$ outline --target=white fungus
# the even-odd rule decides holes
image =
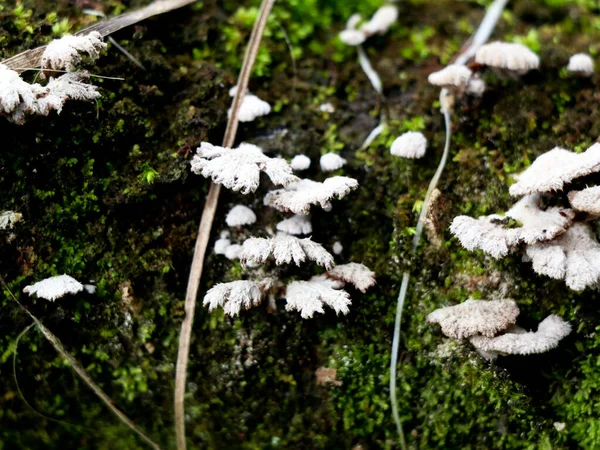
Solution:
[[[466,90],[467,95],[470,95],[476,97],[482,97],[484,92],[485,92],[486,86],[485,82],[481,78],[473,76],[469,81],[467,85]]]
[[[271,111],[271,107],[269,104],[258,97],[248,92],[247,91],[242,100],[239,111],[238,116],[240,122],[250,122],[261,116],[268,115]],[[235,86],[230,89],[229,94],[232,98],[237,94],[237,86]],[[231,117],[231,107],[228,111],[228,117]]]
[[[287,219],[283,220],[276,224],[276,229],[291,235],[304,235],[312,233],[313,228],[311,223],[309,217],[305,215],[295,215]]]
[[[345,165],[347,161],[343,158],[337,154],[333,153],[327,153],[322,155],[320,159],[320,164],[321,170],[326,172],[330,171],[334,171],[341,168]]]
[[[495,68],[508,70],[520,75],[526,74],[529,70],[537,69],[539,66],[539,58],[534,52],[524,45],[516,43],[496,42],[483,45],[477,50],[475,57],[475,61],[480,64]]]
[[[439,71],[431,73],[428,77],[429,84],[436,86],[454,89],[464,90],[467,86],[472,75],[472,71],[466,66],[458,64],[450,64]]]
[[[409,131],[396,138],[392,144],[390,151],[392,155],[411,159],[424,157],[427,146],[427,140],[423,134],[419,132]]]
[[[600,171],[600,144],[596,143],[584,152],[579,154],[557,147],[539,156],[528,169],[519,175],[518,181],[509,188],[509,193],[513,196],[518,196],[538,192],[562,191],[564,185],[579,177]]]
[[[593,59],[589,55],[582,53],[578,53],[570,57],[567,67],[567,70],[571,73],[578,76],[588,77],[593,75],[595,69]]]
[[[102,40],[102,36],[96,30],[86,35],[80,36],[68,35],[56,40],[51,41],[44,50],[41,60],[41,65],[44,70],[61,70],[72,71],[81,61],[81,53],[86,53],[93,61],[100,57],[100,51],[106,49],[107,45]]]
[[[22,220],[23,214],[12,211],[5,211],[0,214],[0,230],[13,229],[14,225]]]
[[[277,265],[288,264],[293,261],[298,266],[308,259],[313,261],[329,270],[334,266],[333,256],[323,248],[321,244],[316,243],[309,238],[302,239],[282,233],[277,235],[273,238],[268,239],[264,238],[249,238],[243,243],[241,252],[239,256],[243,265],[254,264],[264,264],[271,255],[273,256]]]
[[[363,31],[354,29],[345,29],[339,33],[339,37],[342,42],[347,45],[352,46],[357,46],[361,44],[365,41],[367,37]]]
[[[324,182],[317,182],[307,179],[303,179],[297,182],[289,184],[283,189],[274,190],[268,192],[264,199],[264,204],[284,212],[292,212],[296,214],[308,214],[312,204],[320,204],[324,210],[331,210],[331,205],[330,201],[334,198],[340,199],[344,197],[351,191],[358,187],[358,183],[355,179],[341,176],[335,176],[326,179]]]
[[[537,243],[526,248],[526,257],[531,260],[533,269],[536,273],[548,276],[555,279],[564,279],[569,288],[576,291],[581,291],[589,287],[597,287],[600,282],[600,246],[588,224],[576,222],[562,235],[551,241]]]
[[[23,292],[30,295],[37,294],[38,297],[53,301],[66,295],[67,294],[75,294],[82,291],[85,286],[69,275],[63,274],[63,275],[51,277],[24,288]]]
[[[426,320],[430,323],[438,323],[441,327],[443,333],[447,336],[456,339],[462,339],[479,334],[484,336],[493,337],[499,332],[506,329],[510,324],[514,324],[519,314],[519,309],[515,302],[509,299],[488,301],[468,299],[463,303],[453,306],[438,309],[428,315]]]
[[[335,255],[340,255],[343,251],[343,246],[339,241],[335,241],[333,245],[332,250]]]
[[[393,5],[384,5],[378,9],[369,21],[363,24],[359,29],[368,36],[375,34],[384,34],[388,31],[389,27],[397,21],[398,17],[398,8]]]
[[[229,238],[229,232],[225,231],[220,233],[220,237],[219,239],[215,241],[214,248],[214,252],[219,255],[223,255],[225,254],[225,250],[231,245],[231,242]]]
[[[325,274],[330,278],[352,284],[357,289],[364,293],[369,288],[376,284],[375,273],[366,266],[362,264],[352,262],[347,264],[337,265]]]
[[[207,142],[202,142],[191,163],[191,171],[206,177],[211,177],[214,183],[221,184],[227,188],[236,191],[240,191],[244,194],[255,191],[259,185],[261,171],[265,172],[274,184],[285,185],[299,180],[293,175],[291,167],[284,158],[270,158],[264,155],[259,147],[249,144],[242,144],[236,149],[226,148],[215,146]]]
[[[596,186],[577,191],[572,191],[568,193],[569,202],[575,210],[585,212],[595,216],[600,216],[600,186]]]
[[[223,254],[227,259],[232,260],[236,260],[240,258],[240,254],[243,247],[239,244],[231,244],[226,247]]]
[[[300,312],[303,319],[312,318],[315,312],[324,313],[323,305],[327,305],[338,313],[346,314],[350,311],[348,307],[351,303],[350,297],[348,293],[342,290],[338,290],[338,284],[334,281],[316,277],[308,281],[296,281],[289,284],[286,289],[286,310],[291,311],[296,310]]]
[[[470,341],[477,349],[488,353],[497,354],[509,354],[524,355],[542,353],[557,347],[558,343],[571,332],[571,325],[556,315],[550,315],[539,324],[537,332],[528,332],[519,327],[513,326],[505,333],[495,337],[475,336],[471,337]]]
[[[250,225],[255,223],[257,219],[256,214],[249,207],[242,205],[235,205],[228,213],[226,217],[226,222],[229,227],[238,227],[246,225]]]
[[[305,170],[309,168],[311,164],[311,161],[309,157],[305,155],[301,154],[300,154],[293,157],[290,163],[290,164],[293,170],[300,171]]]
[[[260,304],[266,293],[271,287],[273,283],[273,279],[267,278],[259,282],[248,280],[242,280],[218,284],[208,291],[203,300],[203,305],[208,306],[210,311],[220,306],[223,307],[225,315],[234,316],[238,315],[242,308],[247,309]]]

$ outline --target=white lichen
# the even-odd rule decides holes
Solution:
[[[85,286],[69,275],[63,274],[63,275],[51,277],[38,282],[23,289],[23,292],[31,295],[36,294],[38,298],[42,298],[53,301],[68,294],[75,294],[82,291]]]
[[[508,70],[521,76],[531,70],[539,68],[540,61],[538,56],[531,50],[523,44],[500,42],[495,42],[483,45],[477,50],[475,57],[475,61],[480,64],[495,68]]]
[[[334,171],[341,168],[345,165],[347,161],[343,158],[337,154],[333,153],[327,153],[322,155],[320,159],[320,164],[321,170],[326,172],[330,171]]]
[[[600,144],[596,143],[584,152],[579,154],[557,147],[539,156],[528,169],[519,175],[518,181],[509,188],[509,192],[513,197],[537,192],[541,193],[562,190],[564,185],[579,177],[600,171]]]
[[[331,270],[326,273],[327,276],[333,279],[352,284],[357,289],[364,293],[369,288],[376,284],[375,273],[363,264],[350,262],[352,263],[337,265]]]
[[[567,66],[567,70],[571,73],[578,76],[589,77],[594,73],[595,68],[593,59],[587,54],[582,53],[578,53],[571,56]]]
[[[537,332],[528,332],[519,327],[513,326],[505,333],[496,337],[474,336],[470,337],[470,342],[479,350],[492,354],[507,354],[524,355],[542,353],[557,347],[558,343],[571,332],[571,325],[556,315],[550,315],[539,324]]]
[[[302,154],[294,156],[291,161],[290,164],[293,170],[299,171],[306,170],[310,167],[311,163],[311,161],[309,157],[305,155]]]
[[[309,217],[305,215],[295,215],[287,219],[283,220],[276,224],[276,229],[291,235],[304,235],[312,233],[313,228],[311,223]]]
[[[202,142],[191,163],[191,169],[194,173],[203,175],[205,177],[211,177],[214,183],[221,184],[229,189],[247,194],[256,190],[259,185],[261,171],[265,172],[275,185],[286,185],[298,181],[287,161],[281,158],[268,158],[259,147],[249,144],[242,144],[236,149],[226,148],[215,146],[207,142]]]
[[[287,234],[279,234],[272,238],[249,238],[243,243],[241,252],[239,256],[243,265],[252,264],[264,264],[270,256],[273,256],[277,265],[288,264],[293,261],[298,266],[308,259],[313,261],[329,270],[334,266],[333,256],[323,248],[321,244],[316,243],[308,238],[301,239]]]
[[[249,207],[242,205],[235,205],[228,213],[226,217],[226,222],[229,227],[237,227],[254,224],[257,219],[256,214]]]
[[[564,279],[569,288],[576,291],[581,291],[589,287],[597,287],[600,282],[600,246],[588,224],[576,222],[563,234],[554,240],[531,245],[526,248],[526,257],[531,260],[534,272],[556,279]]]
[[[98,59],[101,51],[106,49],[107,45],[103,42],[100,33],[94,31],[86,35],[68,35],[56,40],[51,41],[47,46],[42,54],[41,63],[42,67],[45,71],[52,70],[61,70],[72,71],[81,61],[81,53],[87,54],[92,61]]]
[[[519,309],[515,302],[509,299],[499,300],[477,300],[469,299],[462,303],[454,306],[441,308],[434,311],[427,316],[428,323],[438,323],[441,327],[443,333],[447,336],[456,339],[462,339],[479,334],[484,336],[493,337],[499,332],[506,329],[512,324],[514,324],[519,314]]]
[[[331,205],[330,201],[335,198],[340,199],[344,197],[351,191],[358,187],[358,183],[355,179],[339,176],[327,178],[324,182],[317,182],[307,179],[303,179],[297,182],[290,184],[284,188],[268,192],[264,199],[264,204],[284,212],[292,212],[296,214],[308,214],[310,210],[311,205],[319,203],[324,210],[331,210]]]
[[[350,297],[347,292],[338,289],[335,281],[320,278],[307,281],[296,281],[289,284],[286,289],[286,310],[291,311],[295,310],[300,312],[302,319],[312,318],[315,312],[324,313],[323,305],[326,305],[334,309],[337,313],[348,314],[351,302]]]
[[[206,294],[203,301],[203,306],[208,306],[210,311],[218,307],[223,307],[224,313],[230,316],[237,316],[242,308],[247,309],[260,304],[266,293],[271,287],[273,283],[273,279],[267,278],[260,281],[242,280],[218,284],[209,290]]]
[[[393,141],[390,151],[392,155],[401,157],[414,159],[423,157],[425,154],[427,146],[427,140],[423,134],[419,132],[409,131],[400,136]]]
[[[569,203],[575,210],[585,212],[594,216],[600,216],[600,186],[596,186],[577,191],[572,191],[568,193]]]

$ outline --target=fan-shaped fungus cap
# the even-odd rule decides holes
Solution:
[[[237,316],[242,308],[247,309],[253,306],[258,306],[266,293],[272,287],[274,279],[267,278],[260,281],[242,280],[218,284],[208,291],[203,300],[203,306],[209,306],[210,311],[220,306],[224,308],[224,314],[232,316]]]
[[[289,234],[294,235],[311,234],[313,229],[309,218],[305,215],[295,215],[290,218],[286,219],[276,224],[277,230]]]
[[[375,277],[375,273],[366,266],[362,264],[350,262],[346,264],[338,265],[325,274],[330,278],[352,284],[359,290],[364,293],[369,288],[376,284]]]
[[[592,58],[588,55],[583,53],[578,53],[570,57],[567,67],[567,70],[571,73],[575,75],[587,77],[593,75],[594,71],[594,62]]]
[[[579,177],[600,171],[600,144],[596,143],[589,148],[583,153],[579,154],[557,147],[539,156],[528,169],[519,175],[517,183],[510,186],[509,191],[512,196],[518,196],[538,192],[542,193],[562,190],[564,185]]]
[[[239,255],[242,265],[255,264],[264,264],[272,254],[277,265],[288,264],[293,261],[298,266],[307,259],[313,261],[327,269],[333,268],[334,264],[333,256],[322,247],[322,245],[315,242],[308,238],[301,239],[296,237],[281,233],[270,239],[260,238],[250,238],[243,242],[241,254]]]
[[[493,337],[499,332],[505,329],[515,322],[519,313],[519,309],[515,302],[509,299],[501,300],[489,300],[491,301],[469,299],[462,303],[454,306],[441,308],[434,311],[427,316],[428,323],[436,323],[440,324],[442,331],[446,336],[457,339],[462,339],[479,334],[484,336]]]
[[[452,64],[447,66],[439,71],[431,73],[428,77],[429,83],[436,86],[452,89],[457,89],[461,91],[466,88],[473,72],[467,67],[463,65]]]
[[[494,337],[476,336],[471,337],[470,341],[477,349],[488,353],[497,354],[513,354],[524,355],[542,353],[557,347],[559,341],[566,337],[571,331],[571,325],[556,315],[550,315],[539,324],[537,332],[527,332],[519,327],[512,327],[505,333],[499,336]]]
[[[392,155],[397,156],[414,159],[423,157],[425,154],[427,146],[427,140],[423,134],[419,132],[409,131],[396,138],[392,144],[390,151]]]
[[[293,157],[290,163],[290,164],[293,170],[301,171],[309,168],[311,164],[311,161],[309,157],[305,155],[301,154],[300,154]]]
[[[572,207],[576,210],[588,213],[594,216],[600,216],[600,186],[594,186],[596,187],[587,188],[580,191],[572,191],[568,193],[568,198]]]
[[[246,225],[250,225],[255,223],[257,219],[256,215],[249,207],[242,205],[235,205],[229,212],[226,217],[226,222],[229,227],[237,227]]]
[[[336,281],[316,277],[308,281],[295,281],[289,284],[286,289],[286,310],[291,311],[296,310],[300,312],[302,318],[312,318],[315,312],[324,313],[323,305],[326,305],[334,309],[338,313],[346,314],[350,311],[348,307],[351,303],[349,294],[343,290],[338,290],[340,286]]]
[[[326,171],[334,171],[341,168],[345,165],[347,161],[343,158],[337,154],[333,153],[327,153],[321,156],[320,161],[321,170]]]
[[[63,274],[63,275],[51,277],[24,288],[23,292],[30,295],[37,294],[38,297],[53,301],[66,295],[67,294],[74,294],[82,291],[85,286],[69,275]]]
[[[509,70],[521,75],[539,67],[539,57],[526,46],[518,43],[494,42],[493,43],[482,45],[477,51],[475,57],[475,61],[480,64],[495,68]]]
[[[385,34],[391,25],[392,25],[397,21],[398,15],[398,8],[393,5],[384,5],[377,10],[370,20],[362,25],[360,29],[363,32],[368,36],[375,34]]]

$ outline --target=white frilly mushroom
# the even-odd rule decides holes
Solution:
[[[299,171],[306,170],[310,167],[311,163],[311,161],[309,157],[303,154],[299,154],[294,156],[291,161],[290,164],[293,170]]]
[[[38,282],[23,289],[23,292],[31,295],[36,294],[39,298],[43,298],[52,301],[62,297],[68,294],[75,294],[84,290],[84,285],[69,275],[63,274],[63,275],[51,277]]]
[[[333,268],[334,264],[333,256],[324,249],[322,245],[313,241],[309,238],[302,239],[289,235],[281,233],[272,238],[250,238],[244,241],[239,257],[242,265],[255,264],[264,264],[270,256],[273,256],[277,265],[286,264],[293,262],[298,266],[307,260],[311,260],[328,269]]]
[[[423,157],[425,154],[427,146],[427,140],[423,134],[419,132],[409,131],[396,138],[392,144],[390,151],[392,155],[401,157],[414,159]]]
[[[228,213],[226,217],[226,222],[229,227],[238,227],[246,225],[250,225],[255,223],[257,219],[256,214],[249,207],[242,205],[235,205]]]
[[[595,68],[593,59],[587,54],[582,53],[578,53],[570,57],[567,67],[568,72],[578,76],[589,77],[594,73]]]
[[[384,5],[378,9],[369,21],[363,24],[359,29],[368,36],[375,34],[384,34],[388,31],[389,27],[397,21],[398,17],[398,8],[394,5]]]
[[[428,77],[429,83],[435,86],[443,87],[453,89],[464,90],[467,86],[472,75],[472,71],[466,66],[457,64],[451,64],[436,72],[431,73]]]
[[[310,220],[307,215],[295,215],[291,217],[283,220],[276,224],[276,230],[292,235],[306,235],[312,233],[313,228]]]
[[[495,42],[483,45],[477,50],[475,57],[475,61],[480,64],[495,68],[508,70],[517,74],[522,75],[533,69],[538,69],[540,63],[539,58],[534,52],[524,45],[517,43]]]
[[[238,116],[240,122],[250,122],[261,116],[268,115],[271,111],[271,106],[266,102],[262,100],[258,97],[248,92],[247,91],[242,100],[242,103],[240,107]],[[230,89],[229,94],[232,98],[237,94],[237,86],[235,86]],[[228,111],[228,117],[231,117],[231,107]]]
[[[319,277],[315,277],[308,281],[295,281],[289,284],[286,289],[286,310],[291,311],[296,310],[300,312],[303,319],[312,318],[315,312],[324,313],[323,305],[326,305],[334,309],[338,313],[346,314],[350,311],[348,307],[351,303],[349,294],[343,290],[339,290],[339,285],[333,280],[329,280]]]
[[[333,153],[327,153],[322,155],[320,159],[320,164],[321,170],[326,172],[330,171],[334,171],[341,168],[345,165],[347,161],[343,158],[337,154]]]
[[[369,288],[376,284],[375,273],[363,264],[350,262],[352,263],[337,265],[331,270],[326,273],[326,276],[332,279],[352,284],[357,289],[364,293]]]
[[[568,198],[571,205],[575,210],[585,212],[594,216],[600,216],[600,186],[596,186],[577,191],[572,191],[568,193]]]

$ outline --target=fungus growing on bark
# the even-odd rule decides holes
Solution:
[[[495,42],[483,45],[477,50],[475,56],[475,62],[492,68],[508,70],[522,76],[530,70],[539,69],[539,57],[526,46],[518,43]]]
[[[257,219],[256,214],[249,207],[242,205],[235,205],[228,213],[226,217],[226,222],[229,227],[238,227],[246,225],[250,225],[255,223]]]
[[[367,289],[375,285],[376,284],[375,273],[366,266],[362,264],[352,262],[347,264],[337,265],[331,270],[326,273],[326,276],[333,279],[354,285],[356,289],[360,290],[361,292],[365,293]]]
[[[270,256],[273,256],[277,265],[288,264],[293,261],[298,266],[308,259],[313,261],[329,270],[334,266],[333,256],[328,252],[319,244],[308,238],[301,239],[296,237],[285,234],[279,234],[272,238],[250,238],[244,241],[240,255],[240,260],[243,265],[252,264],[264,264]]]
[[[566,233],[551,241],[542,242],[526,247],[526,256],[531,260],[534,272],[556,279],[564,279],[568,287],[576,291],[581,291],[589,287],[597,287],[600,282],[600,245],[596,239],[589,225],[577,222],[567,229]]]
[[[577,191],[572,191],[568,193],[569,202],[575,210],[588,213],[592,216],[600,216],[600,186],[596,186]]]
[[[519,244],[533,244],[537,242],[550,240],[563,233],[570,226],[575,215],[573,211],[556,207],[549,208],[544,211],[539,208],[539,197],[536,193],[524,197],[507,212],[505,218],[495,215],[476,219],[466,216],[459,216],[455,217],[450,227],[450,231],[459,239],[464,248],[471,250],[479,249],[497,259],[501,258],[516,250]],[[505,228],[508,217],[521,222],[522,226],[514,228]]]
[[[264,204],[284,212],[292,212],[296,214],[308,214],[312,204],[320,204],[324,210],[331,210],[331,205],[330,201],[335,198],[341,199],[351,191],[358,187],[358,183],[355,179],[339,176],[335,176],[326,179],[324,182],[317,182],[307,179],[303,179],[297,182],[288,184],[284,189],[273,190],[268,192],[264,199]]]
[[[258,306],[263,299],[267,291],[272,287],[274,279],[267,278],[260,281],[242,280],[218,284],[209,290],[206,294],[203,301],[203,306],[208,306],[210,311],[218,307],[223,307],[224,313],[230,316],[237,316],[242,308],[249,309],[253,306]]]
[[[66,295],[67,294],[75,294],[82,291],[85,286],[69,275],[63,274],[63,275],[51,277],[38,282],[23,289],[23,292],[31,295],[36,294],[38,298],[42,298],[53,301]]]
[[[351,303],[349,294],[343,290],[339,290],[339,286],[336,281],[320,278],[316,278],[308,281],[295,281],[287,285],[285,297],[286,299],[286,310],[291,311],[295,310],[300,312],[302,319],[312,318],[315,312],[324,313],[323,305],[327,305],[338,313],[346,314],[350,311],[348,307]]]
[[[0,230],[13,229],[14,225],[22,220],[23,214],[12,211],[5,211],[0,214]]]
[[[425,154],[427,146],[427,140],[423,134],[419,132],[409,131],[396,138],[392,144],[390,151],[392,155],[401,157],[414,159],[423,157]]]
[[[107,45],[103,42],[100,33],[94,31],[86,35],[80,36],[68,35],[56,40],[51,41],[45,49],[41,59],[41,65],[45,72],[56,70],[61,70],[72,71],[81,61],[81,53],[86,53],[93,62],[99,58],[101,51],[106,49]]]
[[[230,260],[236,260],[240,258],[242,247],[240,244],[231,244],[225,248],[224,253],[223,253],[226,258]]]
[[[543,353],[557,347],[558,343],[571,332],[571,325],[556,315],[550,315],[539,324],[537,332],[528,332],[520,327],[514,325],[509,328],[506,333],[494,337],[478,336],[471,336],[470,341],[477,349],[487,353],[492,357],[498,354],[505,354],[526,355],[530,354]]]
[[[579,154],[557,147],[543,154],[536,159],[529,168],[519,175],[518,181],[509,188],[509,192],[513,197],[538,192],[542,193],[562,190],[564,185],[579,177],[600,171],[600,144],[596,143],[590,147],[584,152]]]
[[[334,171],[339,169],[345,165],[347,161],[343,158],[337,154],[333,153],[327,153],[322,155],[320,159],[320,166],[322,171]]]
[[[294,156],[291,161],[290,164],[293,170],[301,171],[309,168],[311,164],[311,162],[310,158],[305,155],[302,154]]]
[[[462,339],[479,334],[484,336],[493,337],[501,331],[506,329],[512,324],[514,324],[519,314],[519,309],[515,302],[509,299],[501,300],[477,300],[469,299],[460,304],[435,310],[427,316],[428,323],[438,323],[441,327],[443,333],[447,336],[456,339]]]
[[[572,74],[578,76],[585,77],[589,77],[593,75],[594,71],[594,62],[592,58],[588,55],[583,53],[578,53],[570,57],[567,67],[567,70]]]
[[[261,171],[265,172],[274,184],[285,186],[299,180],[292,172],[291,168],[287,161],[281,158],[270,158],[264,155],[259,147],[249,144],[242,144],[236,149],[215,146],[207,142],[202,142],[191,163],[191,171],[206,177],[211,177],[214,183],[222,185],[234,191],[240,191],[244,194],[255,191],[259,185]]]
[[[239,110],[238,117],[240,122],[250,122],[261,116],[267,115],[271,112],[271,108],[269,104],[258,97],[248,92],[244,96]],[[232,87],[228,93],[232,98],[237,94],[237,86]],[[231,117],[231,108],[228,111],[228,117]]]
[[[312,233],[313,228],[309,218],[305,215],[295,215],[287,219],[283,220],[276,224],[276,229],[291,235],[304,235]]]
[[[468,85],[472,75],[472,71],[467,67],[463,65],[451,64],[442,69],[432,73],[427,77],[430,84],[455,91],[462,92]]]

